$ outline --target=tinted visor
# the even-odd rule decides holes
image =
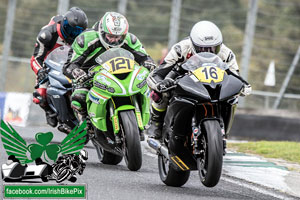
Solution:
[[[218,54],[220,50],[220,46],[222,45],[212,46],[214,47],[209,47],[197,46],[194,42],[193,44],[194,48],[196,52],[196,53],[207,52],[215,54]]]
[[[63,22],[63,27],[67,34],[68,35],[73,39],[75,39],[78,35],[84,31],[84,29],[82,27],[78,26],[73,27],[69,24],[67,20],[65,19]]]
[[[105,42],[111,46],[117,46],[121,44],[122,44],[125,39],[126,35],[115,35],[104,32],[102,34],[102,38],[103,38]]]

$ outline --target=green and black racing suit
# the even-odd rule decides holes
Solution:
[[[96,58],[107,50],[102,44],[100,40],[99,32],[93,29],[89,29],[78,36],[72,45],[68,55],[68,59],[63,68],[63,74],[70,78],[74,79],[72,72],[74,69],[79,68],[83,70],[87,73],[89,68],[97,64],[95,60]],[[124,43],[121,47],[131,52],[134,56],[137,63],[144,66],[150,70],[152,69],[148,66],[155,66],[154,62],[150,56],[148,55],[143,46],[139,40],[134,34],[128,33]],[[72,101],[71,105],[74,110],[80,113],[85,119],[87,115],[86,104],[86,96],[91,86],[90,85],[76,84],[77,85],[72,95]],[[149,65],[149,63],[153,64],[154,65]]]

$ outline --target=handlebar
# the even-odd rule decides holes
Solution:
[[[175,84],[167,88],[163,88],[159,90],[161,91],[158,92],[163,93],[164,93],[169,91],[177,87],[177,83],[175,81]]]
[[[36,89],[40,87],[39,86],[47,81],[48,81],[48,76],[36,84],[34,88]]]

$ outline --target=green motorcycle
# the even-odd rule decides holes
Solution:
[[[124,155],[127,168],[133,171],[139,170],[142,164],[142,156],[140,138],[141,133],[148,122],[150,117],[149,104],[149,89],[146,83],[146,79],[149,73],[147,69],[137,64],[134,60],[134,56],[127,50],[119,48],[113,48],[100,55],[96,60],[99,65],[92,67],[89,72],[93,74],[93,85],[87,96],[87,108],[90,119],[94,129],[94,133],[91,139],[96,149],[100,163],[115,165],[121,162]]]

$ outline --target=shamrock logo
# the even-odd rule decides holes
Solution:
[[[11,125],[7,124],[1,119],[1,126],[0,130],[1,134],[1,138],[4,147],[8,155],[14,155],[23,164],[32,162],[38,158],[44,158],[45,161],[48,162],[46,155],[51,160],[56,161],[59,154],[65,155],[66,154],[75,154],[79,155],[80,150],[84,147],[84,144],[86,140],[86,136],[87,132],[85,128],[86,128],[86,121],[81,124],[80,126],[76,126],[63,140],[60,144],[50,144],[53,138],[53,132],[40,133],[36,133],[35,138],[37,144],[31,144],[27,146],[25,141],[16,131]],[[28,151],[30,154],[30,159],[26,156]]]
[[[28,147],[28,149],[30,153],[31,159],[34,160],[38,158],[42,157],[42,154],[46,152],[46,153],[48,157],[49,158],[54,161],[57,159],[58,155],[61,150],[61,148],[59,145],[55,144],[48,144],[52,141],[53,137],[53,133],[52,132],[48,132],[46,133],[37,133],[35,136],[35,140],[36,140],[38,144],[30,144]],[[43,156],[46,162],[48,161],[45,156]]]

